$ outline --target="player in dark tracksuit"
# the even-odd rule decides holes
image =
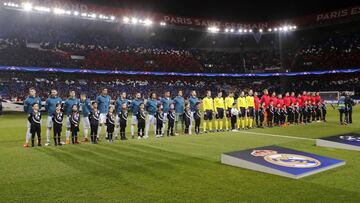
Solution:
[[[96,144],[98,143],[97,139],[97,135],[99,123],[100,110],[99,112],[98,108],[98,104],[95,102],[93,102],[92,105],[92,110],[90,111],[89,118],[91,132],[90,135],[92,144]]]
[[[294,103],[290,103],[292,104],[288,107],[287,111],[288,115],[288,122],[291,124],[295,123],[294,122],[294,118],[295,110]]]
[[[163,110],[163,108],[162,104],[158,104],[157,107],[157,112],[155,113],[156,125],[156,137],[159,138],[157,137],[162,137],[162,131],[164,120],[164,114],[162,108]]]
[[[276,109],[275,107],[274,118],[274,123],[276,126],[280,126],[281,120],[281,109],[280,104],[277,104]]]
[[[300,108],[298,103],[296,103],[294,107],[294,123],[296,124],[300,124],[298,123],[302,121],[299,120],[300,115],[301,111],[300,113]]]
[[[266,110],[264,104],[265,106],[265,103],[261,103],[259,108],[258,111],[259,121],[260,119],[259,127],[264,128],[265,112]]]
[[[106,116],[106,124],[107,128],[106,128],[108,136],[108,142],[113,143],[113,135],[115,127],[115,121],[114,108],[115,107],[111,106],[109,107],[109,111],[107,115]]]
[[[78,140],[78,136],[80,120],[80,114],[78,112],[77,105],[73,105],[72,108],[72,112],[69,119],[70,119],[71,128],[70,126],[71,136],[72,144],[79,144]]]
[[[195,124],[195,132],[196,134],[200,134],[201,117],[200,104],[200,102],[197,102],[195,108],[194,116]]]
[[[305,101],[303,109],[303,121],[305,124],[310,123],[311,113],[311,106],[307,103],[309,102]]]
[[[120,139],[123,140],[127,140],[126,134],[127,118],[128,118],[127,105],[126,103],[123,103],[121,107],[121,110],[118,116],[119,117],[120,135]]]
[[[172,104],[174,103],[170,104],[170,109],[167,115],[168,124],[167,135],[168,136],[174,136],[174,130],[175,118],[176,114],[175,116],[174,104]]]
[[[190,119],[191,117],[190,106],[187,104],[185,107],[185,111],[183,115],[183,118],[185,127],[184,134],[189,134],[189,132],[190,128],[189,130],[191,119]],[[196,115],[194,112],[194,117],[195,119],[195,115]],[[195,125],[196,127],[196,122]]]
[[[319,121],[321,120],[321,103],[319,100],[315,106],[315,108],[316,120]]]
[[[144,136],[145,128],[145,124],[146,120],[145,122],[146,117],[145,112],[145,107],[144,103],[141,103],[139,106],[139,110],[136,116],[137,117],[138,125],[138,139],[142,139]]]
[[[275,110],[274,106],[273,105],[273,101],[270,101],[270,105],[268,106],[266,110],[267,112],[267,119],[268,123],[266,124],[270,127],[273,127],[273,121]]]
[[[326,122],[326,118],[327,110],[326,104],[322,102],[321,105],[322,116],[321,120],[324,122]]]
[[[52,116],[53,123],[54,141],[54,145],[56,146],[60,146],[62,145],[61,140],[62,125],[63,119],[63,112],[61,110],[61,103],[57,103],[56,105],[56,109]]]
[[[284,125],[286,121],[286,117],[288,113],[287,112],[287,108],[284,104],[283,107],[281,109],[281,118],[280,116],[281,125]]]
[[[29,114],[28,119],[29,123],[30,121],[30,131],[31,135],[32,147],[34,147],[34,143],[35,135],[37,135],[38,139],[38,146],[42,146],[41,143],[41,114],[39,110],[39,106],[37,103],[33,103],[32,106],[32,112]]]

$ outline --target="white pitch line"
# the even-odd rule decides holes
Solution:
[[[260,135],[267,136],[278,137],[292,139],[307,140],[315,141],[314,140],[316,139],[308,138],[299,137],[289,136],[283,135],[271,134],[265,133],[249,132],[239,131],[239,133],[251,134]]]

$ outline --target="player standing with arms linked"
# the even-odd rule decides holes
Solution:
[[[175,117],[175,135],[178,135],[178,122],[180,121],[181,123],[182,131],[184,131],[184,124],[183,115],[184,111],[185,101],[183,97],[183,91],[179,89],[178,94],[174,99]]]
[[[97,135],[97,139],[99,139],[101,131],[102,126],[106,127],[105,128],[106,139],[107,139],[107,135],[106,123],[106,115],[107,115],[111,100],[110,96],[108,96],[108,92],[107,88],[103,88],[100,95],[96,98],[96,101],[98,105],[98,108],[100,112],[99,122],[99,126]]]
[[[66,144],[70,144],[70,136],[71,124],[70,119],[72,112],[72,108],[75,104],[76,105],[78,110],[80,106],[80,101],[77,97],[76,99],[76,93],[74,90],[70,90],[69,93],[69,97],[65,102],[64,107],[64,111],[67,116],[66,123]]]
[[[150,126],[153,125],[154,127],[154,132],[156,136],[156,121],[155,114],[157,111],[157,106],[158,104],[157,97],[156,93],[151,93],[149,98],[146,103],[145,108],[148,113],[148,115],[146,123],[145,134],[144,138],[147,139],[149,136]]]
[[[189,135],[193,134],[192,133],[192,127],[194,119],[194,114],[196,110],[196,103],[200,101],[199,100],[197,97],[197,94],[195,90],[194,90],[191,92],[191,96],[189,98],[190,109],[191,115],[191,119],[189,129]],[[204,123],[205,125],[205,122]]]
[[[219,132],[223,131],[223,125],[224,113],[225,105],[224,100],[222,96],[222,93],[223,92],[219,91],[216,98],[214,100],[214,110],[216,115],[215,116],[215,128],[217,132]]]
[[[53,127],[53,121],[52,117],[56,109],[56,105],[62,102],[62,99],[58,97],[57,92],[57,90],[53,89],[52,88],[50,95],[50,96],[46,101],[45,105],[45,109],[48,115],[46,125],[47,129],[46,130],[46,141],[45,146],[49,146],[50,144],[50,134],[51,130]]]
[[[24,104],[23,108],[24,112],[28,114],[29,115],[31,114],[33,110],[32,108],[33,104],[37,103],[40,109],[41,105],[41,101],[40,97],[36,96],[36,92],[35,88],[31,88],[33,87],[29,88],[29,93],[28,97],[24,100]],[[30,133],[31,124],[29,120],[27,122],[26,140],[24,147],[29,147]]]
[[[135,96],[135,99],[132,100],[131,105],[132,116],[131,123],[131,135],[133,139],[134,137],[135,129],[135,125],[139,124],[138,123],[138,117],[137,115],[139,111],[140,105],[141,103],[142,105],[143,101],[141,98],[141,93],[137,92]],[[142,137],[145,135],[140,136]],[[144,132],[145,131],[141,132],[144,133]]]
[[[91,126],[90,125],[89,117],[90,113],[92,110],[92,105],[90,99],[88,98],[87,97],[85,93],[82,93],[80,96],[80,104],[82,109],[83,123],[84,135],[83,142],[88,142],[88,136],[89,130]]]
[[[122,92],[120,97],[115,101],[115,109],[116,113],[115,126],[114,136],[116,140],[118,138],[119,124],[119,119],[120,119],[118,115],[121,113],[122,109],[122,105],[125,104],[127,109],[128,107],[128,105],[129,101],[128,101],[126,92]],[[133,133],[132,134],[132,138],[134,138]]]

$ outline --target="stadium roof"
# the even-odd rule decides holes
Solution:
[[[95,3],[99,5],[115,6],[137,10],[142,10],[152,12],[158,12],[176,15],[198,17],[221,20],[261,21],[279,20],[302,16],[347,7],[358,5],[360,1],[352,0],[337,1],[321,0],[285,1],[273,1],[251,0],[240,0],[242,1],[228,0],[217,1],[211,0],[202,1],[186,0],[77,0],[78,2],[87,3]]]

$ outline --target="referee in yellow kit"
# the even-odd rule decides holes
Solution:
[[[203,125],[204,131],[204,133],[207,133],[207,126],[209,127],[209,131],[212,132],[212,123],[214,108],[214,104],[213,99],[211,96],[211,92],[209,89],[207,92],[207,96],[203,99],[203,103],[204,119]]]
[[[226,118],[225,121],[225,127],[227,131],[232,128],[230,126],[231,124],[231,110],[235,101],[234,100],[234,94],[231,90],[228,95],[225,99]]]
[[[237,100],[237,104],[239,112],[239,118],[237,122],[237,126],[239,130],[240,128],[240,123],[241,125],[241,129],[245,130],[245,126],[246,114],[247,107],[245,95],[244,91],[241,91],[239,96]]]
[[[224,98],[222,97],[222,93],[220,90],[217,94],[217,96],[214,100],[214,109],[216,113],[215,120],[215,128],[217,131],[218,132],[222,132],[223,130],[223,121],[225,112],[224,111],[225,107]]]
[[[254,112],[255,106],[253,92],[254,91],[250,89],[247,96],[246,97],[247,112],[246,125],[249,129],[253,127],[253,122],[254,116],[255,110]]]

